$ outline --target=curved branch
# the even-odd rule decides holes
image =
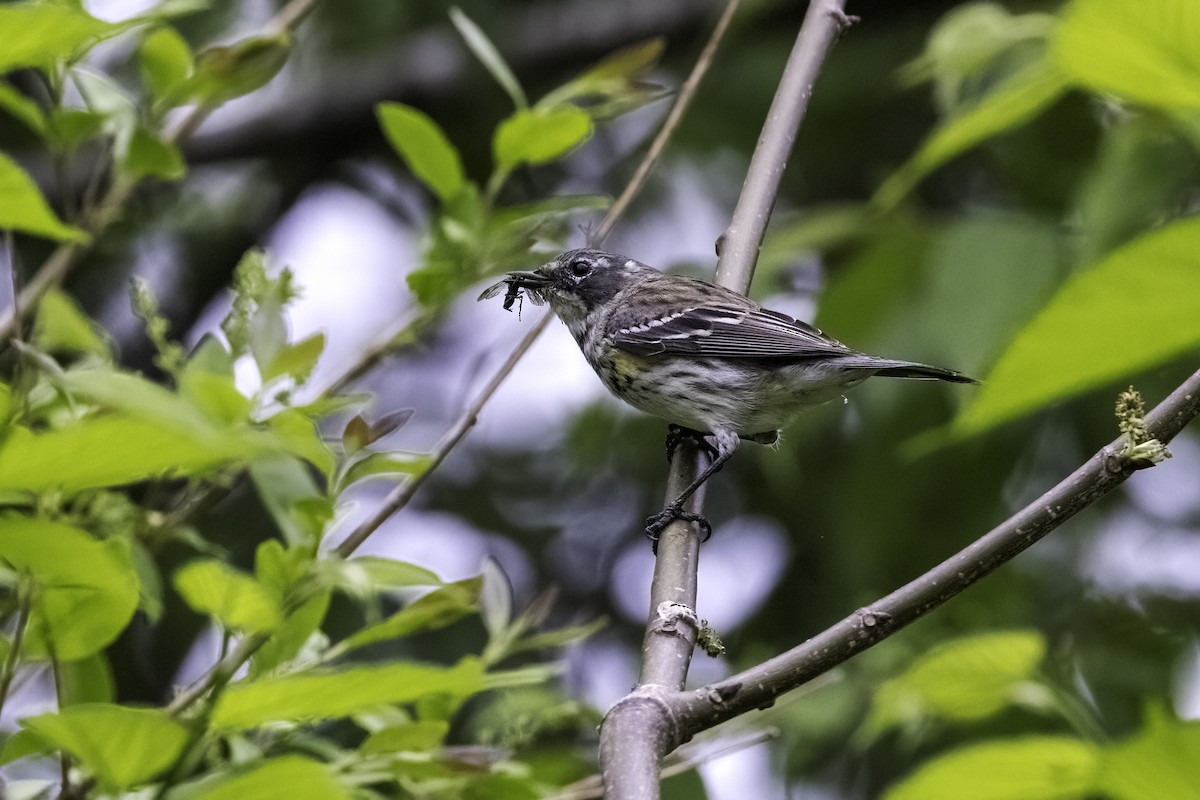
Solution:
[[[1100,450],[1063,481],[973,543],[929,571],[866,608],[860,609],[806,642],[762,664],[692,692],[677,692],[666,700],[685,738],[747,711],[771,705],[778,696],[801,685],[891,635],[942,604],[1004,564],[1125,481],[1134,472],[1151,465],[1149,461],[1133,461],[1124,454],[1126,440],[1122,436]],[[1200,371],[1196,372],[1145,417],[1148,434],[1165,445],[1200,414]]]

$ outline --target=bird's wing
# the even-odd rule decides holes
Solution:
[[[814,327],[780,313],[759,308],[718,305],[705,305],[682,309],[666,315],[625,324],[613,336],[614,347],[634,355],[684,354],[702,357],[729,358],[780,358],[797,359],[855,353]]]

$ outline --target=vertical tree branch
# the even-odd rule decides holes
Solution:
[[[623,800],[659,797],[658,770],[661,758],[681,743],[679,729],[666,704],[647,702],[649,696],[683,687],[697,631],[696,583],[699,549],[698,531],[693,523],[677,520],[665,529],[660,538],[653,586],[651,614],[643,644],[643,662],[640,687],[609,710],[601,729],[601,767],[607,796]],[[750,285],[759,248],[786,163],[824,58],[849,18],[844,14],[844,0],[812,0],[767,116],[731,224],[718,241],[717,283],[744,293]],[[670,503],[701,469],[699,452],[694,446],[675,450],[665,500]],[[688,510],[699,511],[703,501],[697,494],[688,503]],[[646,720],[656,711],[663,716],[652,724]]]

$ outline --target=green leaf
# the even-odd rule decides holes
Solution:
[[[194,73],[179,89],[181,96],[189,97],[205,105],[217,105],[254,91],[268,83],[283,67],[290,53],[293,42],[287,30],[267,35],[250,36],[227,46],[209,46],[196,53]]]
[[[442,586],[444,582],[437,574],[428,569],[415,564],[388,558],[369,556],[357,556],[348,560],[333,562],[338,570],[338,584],[353,591],[362,588],[372,590],[433,586]]]
[[[313,634],[317,631],[327,613],[331,597],[330,590],[324,590],[309,598],[286,617],[263,646],[253,656],[249,671],[250,679],[258,678],[297,656]]]
[[[252,577],[234,569],[217,560],[191,561],[174,574],[174,583],[186,603],[195,611],[212,616],[225,628],[255,632],[267,632],[276,628],[282,621],[282,613],[277,599]]]
[[[63,223],[50,208],[38,187],[19,165],[0,152],[0,230],[6,229],[60,241],[82,242],[89,238],[86,232],[74,226]]]
[[[1147,711],[1145,724],[1142,730],[1122,742],[1110,746],[1103,751],[1100,776],[1097,789],[1117,800],[1158,800],[1162,798],[1183,798],[1194,794],[1200,783],[1200,721],[1182,722],[1173,718],[1163,707],[1151,706]]]
[[[428,454],[394,453],[370,453],[356,461],[349,469],[340,483],[340,488],[347,487],[365,479],[373,477],[412,476],[422,474],[430,467],[432,460]]]
[[[500,123],[495,133],[493,142],[494,158],[499,168],[510,169],[523,164],[539,165],[558,159],[588,139],[594,130],[590,115],[575,106],[566,105],[553,108],[521,109]]]
[[[393,726],[372,733],[361,745],[362,752],[366,754],[378,754],[404,752],[428,753],[440,749],[449,730],[449,723],[443,720],[421,720],[405,724]]]
[[[307,337],[299,342],[286,344],[272,358],[262,376],[264,382],[285,375],[289,376],[298,384],[302,384],[308,380],[324,349],[326,341],[324,333],[318,332]]]
[[[902,674],[885,682],[877,692],[868,723],[876,731],[922,716],[933,716],[965,722],[983,719],[1012,704],[1020,687],[1032,679],[1047,647],[1041,634],[1029,631],[982,634],[940,644],[918,659]]]
[[[6,31],[0,50],[0,75],[19,67],[47,67],[57,60],[71,60],[100,39],[117,31],[120,27],[92,17],[79,8],[67,4],[26,2],[0,6],[0,31]]]
[[[102,113],[91,111],[67,108],[51,110],[48,121],[49,144],[57,154],[69,154],[85,142],[98,137],[103,131],[108,118]]]
[[[176,145],[165,141],[152,132],[142,127],[134,129],[129,139],[127,147],[121,158],[120,165],[123,171],[132,178],[152,177],[173,180],[181,178],[186,172],[186,166],[181,153]]]
[[[329,767],[305,757],[294,755],[286,755],[253,763],[242,769],[210,776],[198,781],[182,785],[170,792],[170,800],[290,800],[349,800],[351,793],[336,780]]]
[[[138,51],[139,65],[143,82],[151,96],[161,102],[169,102],[178,96],[178,90],[190,75],[192,68],[192,53],[187,43],[175,29],[169,26],[162,26],[155,29],[144,38]]]
[[[497,49],[484,32],[457,7],[451,7],[448,15],[467,45],[476,57],[510,97],[518,109],[528,108],[528,102],[521,86]]]
[[[189,362],[179,377],[179,386],[180,394],[192,403],[218,425],[231,426],[246,422],[249,418],[252,407],[251,401],[236,388],[233,376],[206,371],[200,368],[192,367],[193,362]]]
[[[157,709],[137,709],[115,705],[98,703],[78,705],[62,709],[56,714],[46,714],[22,720],[22,724],[46,741],[68,752],[90,771],[107,787],[119,789],[147,782],[171,766],[180,756],[190,737],[186,727]]]
[[[61,388],[77,398],[88,399],[118,413],[102,416],[94,415],[45,432],[34,433],[25,428],[16,428],[0,448],[0,488],[39,491],[58,488],[70,490],[120,485],[167,474],[186,475],[209,473],[230,461],[249,459],[278,448],[270,436],[250,429],[218,427],[201,410],[179,396],[142,378],[108,369],[78,369],[54,377]]]
[[[32,131],[45,138],[47,131],[47,124],[45,115],[38,104],[21,93],[4,81],[0,80],[0,108],[7,112],[14,118],[21,122]]]
[[[446,626],[478,610],[480,586],[478,579],[469,579],[446,585],[412,602],[382,622],[363,628],[336,645],[340,654],[368,645]]]
[[[291,546],[315,548],[333,514],[333,508],[325,494],[318,489],[308,468],[293,456],[280,456],[258,460],[250,466],[250,474],[260,497],[279,529],[284,540]]]
[[[1144,105],[1175,111],[1187,111],[1200,109],[1200,9],[1195,0],[1140,0],[1136,4],[1118,0],[1074,0],[1065,10],[1052,53],[1063,71],[1076,81],[1098,92],[1113,94]]]
[[[1082,800],[1092,796],[1100,754],[1095,746],[1077,739],[1061,736],[1033,736],[985,743],[961,748],[927,762],[884,794],[884,800],[1000,800]]]
[[[16,427],[0,447],[0,489],[41,492],[52,490],[72,491],[129,484],[150,478],[207,474],[230,462],[248,459],[259,455],[264,449],[259,438],[233,432],[225,434],[187,431],[158,420],[115,415],[87,418],[60,429],[35,433],[24,427]]]
[[[538,107],[556,107],[570,102],[585,108],[593,119],[610,119],[635,109],[663,95],[662,87],[639,80],[639,76],[650,69],[661,56],[665,43],[662,38],[654,38],[630,45],[609,55],[574,79],[547,94],[538,103]]]
[[[417,109],[397,103],[381,103],[375,108],[381,127],[390,145],[405,162],[414,175],[425,183],[444,202],[458,194],[465,181],[460,155],[441,129],[429,116]]]
[[[939,125],[911,158],[886,180],[876,193],[872,201],[880,209],[891,209],[928,173],[981,142],[1031,120],[1061,97],[1069,86],[1066,76],[1048,59],[1043,59],[1013,74],[971,108]]]
[[[48,353],[61,352],[88,353],[99,355],[106,359],[111,358],[111,350],[100,328],[89,319],[72,298],[57,288],[52,288],[44,295],[39,303],[32,341],[37,348]]]
[[[78,660],[59,662],[60,704],[61,708],[88,703],[112,703],[115,699],[116,687],[111,667],[104,654],[99,652]]]
[[[0,515],[0,557],[16,571],[30,575],[36,586],[27,641],[36,652],[54,652],[56,658],[67,661],[86,658],[113,642],[133,616],[138,604],[138,582],[127,542],[114,539],[99,541],[80,529],[45,519],[10,514]]]
[[[311,672],[230,685],[220,696],[213,711],[212,724],[216,729],[241,730],[280,720],[309,721],[336,718],[380,706],[412,702],[426,697],[445,694],[464,699],[484,688],[484,669],[478,660],[466,659],[452,667],[445,667],[398,663],[376,666],[355,667],[339,671]]]
[[[1025,415],[1050,404],[1121,379],[1200,346],[1200,242],[1200,217],[1176,222],[1144,235],[1118,250],[1097,265],[1079,273],[1069,280],[1035,319],[1020,332],[988,376],[972,404],[953,422],[952,433],[961,436],[972,435]]]

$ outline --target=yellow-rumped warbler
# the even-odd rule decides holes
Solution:
[[[506,286],[505,309],[525,291],[535,303],[546,301],[572,333],[588,362],[611,392],[634,407],[673,423],[668,449],[684,434],[710,434],[712,462],[664,511],[647,520],[647,533],[654,539],[672,519],[681,518],[707,525],[701,517],[683,512],[682,503],[737,450],[740,438],[768,444],[777,440],[779,429],[805,405],[825,403],[873,375],[970,383],[977,381],[955,371],[907,361],[882,358],[852,350],[808,324],[770,310],[736,292],[699,279],[670,275],[623,256],[591,248],[567,251],[536,271],[513,272],[481,294],[480,300],[495,296]]]

